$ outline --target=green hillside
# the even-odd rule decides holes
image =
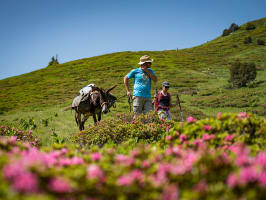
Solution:
[[[137,63],[142,55],[147,54],[151,56],[154,60],[153,68],[159,79],[158,83],[153,85],[152,92],[161,87],[161,82],[168,80],[172,86],[170,91],[173,95],[178,93],[180,96],[185,115],[192,115],[198,118],[214,115],[218,112],[233,112],[248,111],[262,116],[266,116],[266,106],[265,102],[266,88],[266,46],[257,44],[258,39],[266,41],[266,18],[250,22],[256,26],[256,29],[250,30],[246,30],[246,24],[241,25],[240,29],[224,37],[220,37],[196,47],[179,50],[153,51],[121,52],[86,58],[52,66],[46,67],[40,70],[18,76],[0,80],[0,120],[4,120],[11,119],[13,114],[22,112],[33,113],[32,111],[45,111],[58,112],[58,110],[71,104],[72,100],[82,87],[92,82],[103,88],[108,88],[115,84],[119,86],[112,92],[118,97],[124,95],[125,91],[123,83],[123,77],[132,69],[138,67]],[[257,76],[254,87],[248,87],[237,89],[228,89],[229,70],[228,69],[229,64],[236,59],[245,62],[255,62],[257,69]],[[109,117],[117,113],[128,111],[127,98],[123,98],[117,103],[117,107],[114,112],[107,115]],[[249,36],[253,39],[251,44],[244,44],[244,39]],[[174,119],[178,119],[178,108],[173,108]],[[19,118],[19,115],[12,118]]]

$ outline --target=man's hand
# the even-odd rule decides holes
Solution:
[[[131,97],[131,92],[129,91],[127,91],[127,96]]]

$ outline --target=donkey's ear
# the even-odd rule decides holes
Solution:
[[[116,87],[118,85],[115,85],[113,86],[109,89],[108,89],[106,93],[108,93]]]

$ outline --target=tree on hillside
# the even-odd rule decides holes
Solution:
[[[237,31],[240,27],[236,24],[234,23],[232,23],[229,28],[230,29],[224,29],[222,36],[226,36],[233,32]]]
[[[56,59],[53,55],[51,59],[51,60],[48,64],[48,66],[59,64],[58,60],[58,56],[56,54]]]
[[[256,76],[256,67],[254,63],[242,63],[238,60],[234,62],[233,62],[229,68],[230,72],[230,76],[229,83],[231,83],[233,87],[238,88],[247,86],[247,82],[248,83],[251,81],[255,80]]]
[[[237,24],[233,23],[232,23],[229,28],[228,30],[231,32],[234,32],[238,30],[239,28],[239,26]]]

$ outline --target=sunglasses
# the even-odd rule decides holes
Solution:
[[[169,86],[163,86],[167,89],[169,89]]]
[[[152,62],[145,62],[145,64],[149,64],[152,65]]]

